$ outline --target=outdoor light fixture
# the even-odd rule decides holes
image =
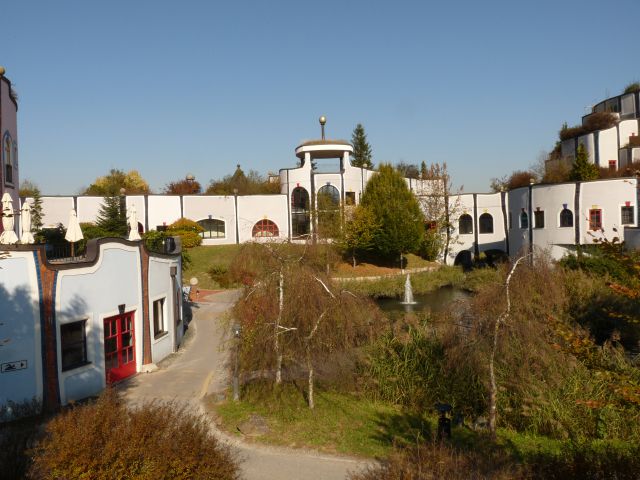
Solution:
[[[233,386],[233,400],[238,402],[239,398],[239,353],[241,330],[241,324],[236,323],[232,326],[232,330],[235,338],[235,356],[234,363]]]
[[[125,304],[122,304],[118,305],[118,310],[120,315],[124,314],[125,312],[126,306]]]
[[[232,328],[234,335],[237,338],[239,338],[241,334],[241,326],[238,324],[234,324]]]

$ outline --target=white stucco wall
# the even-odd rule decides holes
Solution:
[[[287,211],[287,195],[255,195],[238,197],[238,218],[239,238],[240,242],[255,241],[262,241],[287,240],[289,236],[289,221]],[[269,219],[277,224],[280,236],[271,238],[267,237],[261,238],[252,238],[252,231],[255,223],[263,219]]]
[[[210,215],[212,219],[221,220],[225,222],[225,234],[224,238],[207,238],[203,239],[203,245],[230,244],[236,243],[235,214],[235,201],[234,196],[183,196],[183,202],[184,216],[192,220],[197,221],[208,219]]]
[[[473,255],[474,249],[475,235],[474,235],[476,223],[474,217],[473,198],[473,194],[465,194],[451,197],[449,208],[452,216],[451,221],[453,228],[448,256],[446,260],[446,264],[453,264],[459,252],[465,250],[470,251]],[[472,217],[474,231],[468,234],[459,234],[459,219],[463,214],[467,214]]]
[[[157,226],[165,224],[169,225],[177,220],[181,218],[181,213],[180,196],[168,195],[150,195],[148,198],[148,205],[149,211],[148,218],[149,230],[156,230]]]
[[[3,368],[0,372],[0,407],[10,402],[18,403],[35,399],[41,402],[43,389],[42,378],[41,326],[37,274],[33,252],[11,252],[8,257],[0,260],[0,342],[0,364]],[[15,370],[10,367],[18,365]]]
[[[575,189],[575,183],[547,185],[537,185],[532,188],[532,209],[534,213],[537,209],[544,212],[544,226],[542,229],[533,221],[533,241],[537,248],[547,250],[555,257],[564,255],[564,246],[560,250],[555,246],[571,245],[575,244],[575,227],[560,227],[560,214],[565,206],[572,212],[575,226],[576,218],[574,205]]]
[[[62,372],[59,363],[60,393],[62,404],[96,394],[102,390],[106,384],[103,339],[104,339],[104,319],[119,314],[118,306],[124,303],[126,312],[135,312],[135,344],[136,368],[139,372],[142,361],[143,331],[141,276],[139,251],[137,247],[113,243],[109,243],[101,245],[101,253],[96,264],[92,266],[59,271],[56,286],[56,316],[58,327],[57,338],[58,358],[60,358],[60,324],[86,319],[87,357],[90,363],[81,367]]]
[[[600,167],[609,168],[609,161],[611,160],[615,162],[617,168],[618,152],[618,136],[616,127],[605,130],[598,131],[598,146]]]
[[[55,227],[60,223],[66,226],[68,224],[70,212],[74,207],[73,197],[47,197],[43,196],[42,199],[43,221],[43,226],[46,228],[51,228]]]
[[[181,341],[183,332],[183,325],[181,321],[180,298],[180,292],[174,292],[174,285],[169,270],[173,266],[179,269],[179,263],[173,260],[155,257],[151,257],[149,263],[149,317],[151,337],[152,361],[157,363],[175,350]],[[164,323],[166,334],[154,339],[153,302],[160,299],[164,299]],[[175,279],[175,286],[181,287],[180,277]],[[174,305],[178,301],[177,312]]]
[[[638,136],[638,121],[634,119],[632,120],[624,120],[618,123],[618,128],[620,144],[620,147],[623,147],[629,143],[629,136]]]
[[[528,187],[523,187],[507,192],[509,205],[508,214],[511,220],[508,230],[510,255],[515,256],[529,248],[529,233],[528,228],[520,228],[520,215],[523,209],[528,213],[529,207]]]
[[[481,233],[478,229],[478,236],[479,252],[490,250],[501,250],[506,252],[506,248],[504,227],[500,193],[492,194],[477,194],[477,212],[478,218],[475,225],[479,225],[480,216],[486,213],[492,216],[493,220],[493,233]]]
[[[77,196],[77,214],[79,222],[87,222],[96,223],[99,213],[104,202],[104,197],[98,196]]]
[[[578,137],[578,145],[582,145],[586,150],[588,154],[588,158],[590,163],[595,163],[595,146],[594,133],[589,134]]]
[[[627,226],[637,226],[637,192],[636,187],[637,179],[617,179],[613,180],[585,182],[581,184],[581,207],[580,216],[581,226],[580,230],[581,236],[581,243],[593,243],[595,238],[606,238],[610,240],[618,236],[622,241],[624,234],[621,224],[621,208],[628,201],[630,206],[634,206],[634,210],[636,223]],[[602,209],[602,225],[603,231],[589,231],[589,209]]]

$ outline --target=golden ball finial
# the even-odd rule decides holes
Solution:
[[[320,116],[319,121],[321,125],[325,125],[326,123],[326,117],[324,116]]]
[[[6,71],[4,67],[2,66],[0,66],[0,77],[4,75]]]

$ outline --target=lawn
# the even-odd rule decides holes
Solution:
[[[334,275],[337,277],[354,277],[377,276],[381,276],[401,273],[401,269],[399,268],[399,264],[394,265],[362,262],[357,264],[354,268],[351,260],[347,258],[336,264],[334,268]],[[404,256],[407,262],[404,268],[411,269],[416,268],[431,267],[438,268],[439,264],[428,261],[414,254],[408,254]]]
[[[208,270],[214,265],[218,265],[228,267],[239,249],[240,245],[218,245],[214,246],[200,246],[189,249],[188,252],[191,258],[191,266],[183,271],[183,284],[189,284],[189,280],[193,277],[198,278],[198,288],[205,289],[220,289],[220,287],[209,275]]]
[[[200,246],[189,249],[188,253],[191,258],[191,266],[183,271],[183,283],[188,284],[190,279],[195,276],[198,280],[198,287],[202,289],[221,289],[220,285],[211,278],[208,272],[213,265],[228,267],[239,250],[240,245],[218,245],[214,246]],[[340,261],[334,266],[333,273],[336,277],[351,277],[382,276],[401,273],[398,266],[380,265],[369,263],[360,263],[354,268],[349,260]],[[416,255],[408,254],[406,268],[438,267],[435,263],[427,261]]]
[[[318,389],[315,400],[316,405],[314,410],[309,409],[301,392],[293,384],[284,384],[279,392],[260,396],[255,392],[244,390],[242,402],[228,401],[217,405],[211,397],[207,402],[207,408],[216,412],[224,430],[241,436],[236,426],[255,413],[265,418],[271,430],[258,441],[279,446],[312,448],[323,452],[370,457],[383,456],[389,453],[394,443],[413,442],[425,431],[431,431],[432,425],[428,419],[417,416],[403,414],[400,407],[361,398],[355,395],[340,393]]]
[[[213,397],[207,398],[206,408],[216,413],[221,428],[234,435],[242,436],[236,427],[255,413],[264,418],[269,428],[269,433],[253,439],[261,443],[298,448],[310,448],[323,452],[375,458],[385,457],[396,447],[415,445],[419,441],[431,441],[435,436],[437,418],[435,412],[414,412],[383,402],[375,402],[357,395],[319,389],[316,394],[316,406],[314,410],[309,409],[301,392],[295,385],[285,383],[279,391],[259,394],[257,390],[245,389],[240,402],[226,401],[217,404]],[[505,450],[517,460],[521,461],[540,453],[551,454],[559,452],[564,442],[544,437],[499,429],[497,447]],[[482,450],[491,447],[487,432],[476,432],[467,426],[453,427],[451,444],[465,450]]]

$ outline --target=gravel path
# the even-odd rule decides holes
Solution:
[[[228,383],[225,365],[228,354],[226,347],[227,330],[224,326],[224,314],[233,304],[237,298],[238,293],[234,291],[225,291],[206,296],[207,303],[195,304],[194,316],[187,339],[182,349],[160,365],[159,369],[151,373],[142,373],[121,384],[119,388],[130,403],[153,399],[172,400],[189,403],[204,412],[201,400],[208,395],[216,395],[226,390]],[[366,462],[352,458],[326,455],[310,451],[266,446],[246,443],[217,429],[212,421],[212,427],[217,437],[237,451],[243,476],[247,480],[341,480],[346,478],[348,472],[362,468]]]

